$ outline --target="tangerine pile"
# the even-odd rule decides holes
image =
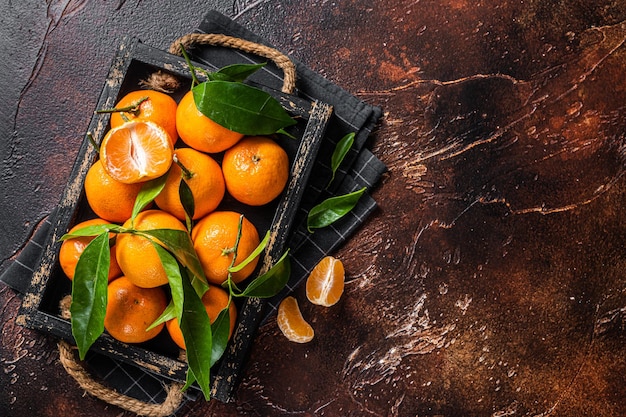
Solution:
[[[137,231],[159,229],[183,230],[189,233],[196,252],[211,286],[202,299],[212,321],[222,309],[229,308],[232,334],[237,314],[237,310],[228,293],[220,287],[228,278],[236,243],[238,261],[246,259],[259,244],[259,234],[255,226],[244,217],[238,242],[240,213],[221,209],[221,204],[227,193],[236,200],[248,206],[260,206],[270,203],[283,192],[289,177],[289,160],[286,152],[270,137],[248,137],[220,126],[197,110],[191,90],[178,103],[169,95],[153,90],[131,91],[117,102],[114,109],[104,110],[111,113],[110,126],[99,147],[99,158],[90,168],[85,178],[84,187],[86,199],[96,218],[75,226],[72,231],[91,224],[116,224]],[[155,337],[165,327],[174,342],[184,350],[185,346],[176,318],[145,331],[165,311],[168,301],[168,278],[153,242],[138,233],[119,233],[115,237],[111,234],[111,258],[105,328],[112,337],[127,343],[140,343]],[[58,258],[65,274],[72,280],[76,264],[82,252],[93,237],[73,237],[63,241]],[[142,212],[131,219],[137,195],[148,182],[163,178],[165,184],[161,192]],[[259,256],[255,260],[232,276],[233,282],[238,283],[249,277],[255,270]],[[182,181],[193,197],[192,208],[182,203]]]

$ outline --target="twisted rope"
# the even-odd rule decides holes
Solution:
[[[273,48],[267,46],[243,39],[221,34],[205,33],[192,33],[183,36],[174,41],[169,48],[168,52],[175,55],[182,56],[181,46],[186,50],[191,48],[196,45],[204,45],[221,46],[240,50],[244,52],[251,53],[272,60],[284,73],[282,91],[284,93],[291,94],[295,90],[296,76],[296,68],[292,61],[285,55],[281,52]]]
[[[90,374],[79,364],[73,351],[76,349],[64,341],[59,341],[58,346],[60,357],[60,361],[66,371],[79,385],[83,389],[93,396],[110,404],[134,413],[140,416],[155,417],[166,417],[174,414],[181,404],[183,400],[183,395],[182,390],[183,384],[179,383],[173,383],[165,388],[167,395],[163,402],[159,404],[147,403],[120,393],[94,380]],[[67,295],[61,302],[61,315],[64,317],[69,317],[69,304]]]

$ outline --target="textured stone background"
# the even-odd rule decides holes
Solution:
[[[4,103],[0,112],[1,193],[0,248],[1,269],[20,249],[36,225],[56,205],[119,41],[129,34],[164,50],[173,39],[196,28],[208,8],[217,8],[367,102],[381,106],[386,114],[370,145],[390,169],[374,195],[381,209],[336,255],[344,261],[349,281],[342,302],[327,310],[300,303],[317,334],[313,342],[299,346],[285,340],[271,321],[260,330],[234,404],[189,403],[180,416],[313,416],[625,416],[626,215],[625,204],[626,2],[621,0],[485,1],[444,0],[304,1],[85,1],[9,2],[3,5],[0,29],[0,87]],[[55,341],[13,323],[20,300],[10,289],[1,286],[0,414],[8,416],[116,416],[129,414],[85,395],[58,363]]]

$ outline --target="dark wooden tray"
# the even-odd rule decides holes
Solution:
[[[272,237],[256,273],[270,267],[284,253],[292,224],[311,172],[312,167],[333,108],[325,103],[308,101],[292,95],[267,89],[299,122],[288,130],[296,139],[281,135],[276,139],[288,152],[291,164],[290,180],[281,197],[274,202],[260,208],[251,208],[237,203],[227,195],[219,209],[232,209],[244,213],[257,227],[261,236],[269,229]],[[74,343],[70,322],[60,317],[59,303],[62,298],[71,292],[71,281],[64,276],[58,262],[59,240],[73,225],[86,218],[95,217],[87,204],[83,189],[85,175],[97,156],[97,150],[85,139],[80,148],[55,216],[51,220],[51,231],[46,241],[42,256],[33,274],[30,286],[24,297],[17,319],[18,323]],[[140,82],[158,70],[174,75],[186,86],[190,85],[191,79],[188,67],[182,58],[145,45],[136,39],[127,39],[122,44],[112,65],[97,105],[97,109],[110,108],[126,93],[140,88]],[[233,336],[223,357],[212,369],[211,396],[221,401],[230,400],[260,321],[265,304],[263,299],[249,298],[240,302],[238,320]],[[178,359],[179,350],[169,338],[164,330],[157,338],[143,344],[133,345],[121,343],[105,333],[93,345],[91,350],[140,367],[145,370],[176,381],[185,381],[186,363]],[[94,114],[87,129],[98,144],[109,127],[109,114]],[[183,88],[171,95],[178,101],[187,89]],[[209,70],[216,69],[204,65]]]

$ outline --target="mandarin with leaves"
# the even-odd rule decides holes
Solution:
[[[121,223],[127,220],[131,216],[135,201],[142,187],[142,183],[130,184],[122,183],[110,176],[104,168],[101,160],[97,160],[89,169],[85,177],[84,188],[87,201],[94,213],[99,217],[114,223]]]
[[[183,96],[178,105],[176,116],[176,124],[179,137],[189,146],[197,150],[208,153],[219,153],[229,148],[242,139],[244,135],[222,126],[205,115],[197,108],[192,91],[190,91]]]
[[[162,92],[150,89],[131,91],[119,100],[111,111],[110,125],[113,129],[129,121],[150,121],[159,125],[168,133],[172,146],[176,143],[178,136],[176,128],[176,117],[177,103],[172,97]]]
[[[161,315],[167,306],[167,297],[165,291],[162,287],[150,288],[144,288],[134,285],[127,277],[122,276],[109,283],[107,290],[107,303],[104,326],[108,333],[114,338],[125,343],[141,343],[156,337],[164,327],[163,322],[147,331],[150,325]]]
[[[254,252],[261,241],[256,227],[248,219],[237,212],[231,211],[214,211],[198,221],[191,231],[193,245],[208,281],[214,284],[220,285],[228,279],[229,273],[229,268],[233,262],[233,257],[237,255],[233,267],[238,265]],[[256,256],[253,260],[239,271],[232,273],[231,277],[233,282],[238,283],[250,276],[255,269],[260,257]],[[241,218],[241,234],[236,248],[240,220]]]
[[[159,240],[149,238],[133,232],[118,233],[116,244],[116,255],[118,263],[124,275],[134,284],[140,287],[151,288],[167,284],[169,281],[167,275],[157,251],[152,243],[160,244]],[[139,231],[148,231],[156,229],[172,229],[186,232],[186,226],[178,219],[165,211],[154,209],[141,212],[133,219],[129,219],[123,224],[124,228]]]
[[[94,236],[77,236],[63,240],[59,252],[59,263],[65,275],[71,280],[73,280],[76,267],[79,259],[87,245],[96,237]],[[117,262],[115,252],[115,245],[112,245],[110,251],[110,262],[108,276],[108,280],[111,281],[122,274],[121,270]],[[110,222],[100,218],[95,218],[80,222],[70,229],[68,233],[72,233],[89,226],[109,224]],[[110,233],[110,239],[114,235]]]
[[[237,315],[237,309],[234,302],[230,301],[228,292],[219,286],[211,286],[203,295],[201,299],[210,320],[210,323],[213,324],[222,310],[228,308],[229,316],[229,340],[232,335],[236,323]],[[178,320],[175,318],[166,322],[166,327],[172,340],[182,349],[186,349],[185,343],[181,329]]]
[[[186,183],[190,190],[193,197],[193,220],[204,216],[213,211],[218,207],[225,194],[225,184],[220,166],[211,156],[191,148],[179,148],[174,151],[174,162],[170,168],[164,188],[155,199],[157,206],[182,220],[186,218],[185,208],[182,203],[179,191],[182,180]]]

